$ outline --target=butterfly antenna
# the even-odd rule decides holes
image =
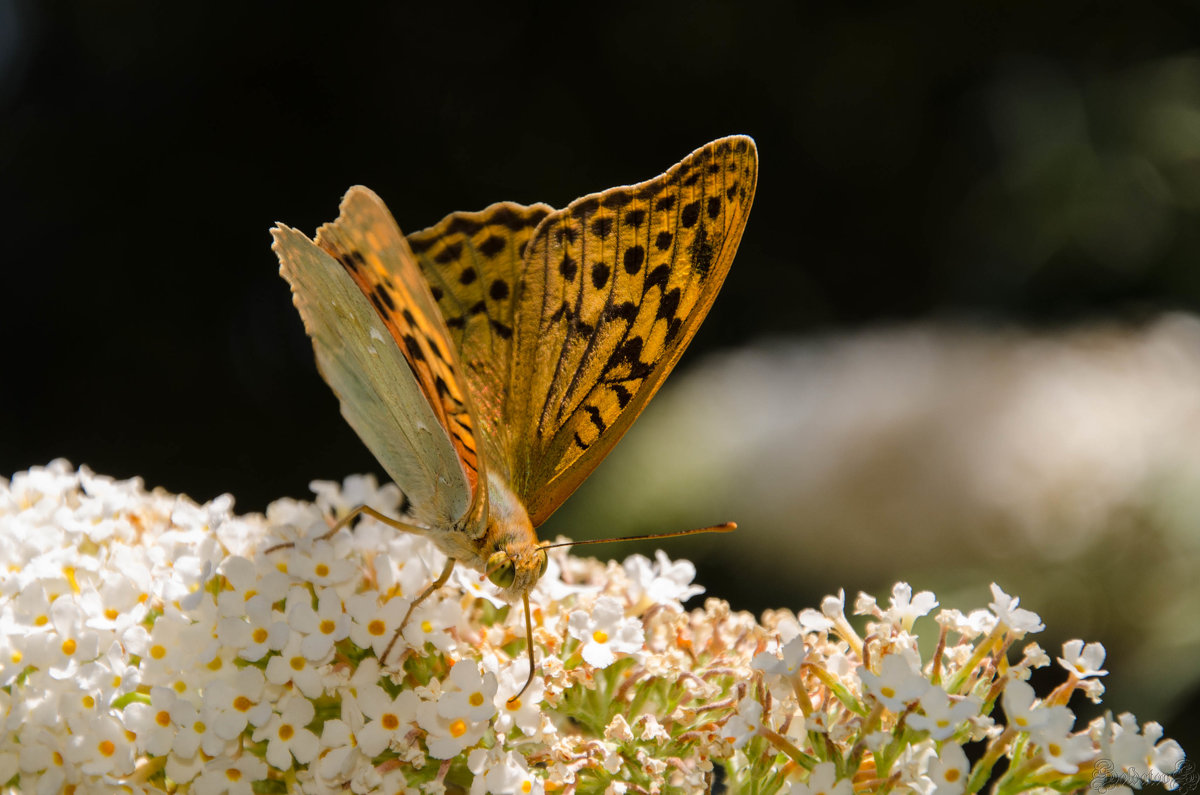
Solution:
[[[522,594],[527,632],[527,647],[529,659],[529,674],[525,683],[519,691],[514,695],[507,699],[506,703],[511,704],[519,699],[533,681],[535,670],[534,648],[533,646],[531,613],[529,605],[528,593]]]
[[[651,540],[692,535],[704,533],[724,533],[731,532],[737,529],[737,524],[733,522],[727,522],[722,524],[686,530],[615,538],[595,539],[554,543],[539,545],[542,550],[560,547],[608,543],[618,541],[632,541]]]

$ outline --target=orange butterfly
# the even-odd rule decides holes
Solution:
[[[406,516],[398,521],[364,505],[339,522],[332,533],[361,513],[433,540],[449,557],[444,571],[413,605],[446,582],[456,560],[485,573],[512,598],[521,596],[529,626],[528,592],[546,569],[545,546],[534,531],[576,489],[627,430],[671,370],[707,313],[731,265],[753,200],[757,175],[757,148],[748,136],[730,136],[705,145],[653,180],[587,195],[556,211],[544,204],[495,203],[479,213],[453,212],[435,226],[405,238],[381,200],[367,188],[352,187],[342,201],[338,220],[319,228],[315,241],[281,223],[273,230],[274,248],[314,347],[320,372],[339,397],[343,415],[406,495]]]

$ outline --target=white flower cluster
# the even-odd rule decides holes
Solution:
[[[1140,729],[1132,715],[1105,716],[1074,732],[1075,714],[1065,705],[1076,689],[1099,703],[1105,653],[1102,645],[1068,641],[1058,664],[1068,672],[1067,681],[1042,700],[1027,682],[1031,669],[1048,665],[1051,660],[1035,643],[1025,647],[1021,661],[1010,665],[1006,653],[1016,640],[1044,628],[1039,618],[993,584],[990,608],[966,614],[945,609],[936,616],[937,644],[932,659],[922,659],[913,623],[939,606],[932,592],[914,594],[906,582],[895,585],[888,609],[881,609],[870,595],[860,594],[854,613],[869,616],[864,638],[844,616],[844,597],[827,597],[820,611],[804,610],[793,625],[786,617],[779,624],[779,642],[755,657],[752,666],[763,673],[760,687],[750,689],[725,727],[733,746],[744,751],[748,765],[770,746],[809,772],[807,779],[789,783],[790,794],[851,795],[854,788],[918,792],[922,795],[960,795],[992,784],[995,792],[1022,792],[1043,788],[1126,792],[1152,780],[1174,790],[1184,757],[1177,742],[1162,739],[1161,725],[1148,723]],[[999,699],[1008,725],[1000,724],[991,714]],[[965,747],[975,742],[978,761],[971,766]],[[850,749],[829,759],[829,747]],[[1009,761],[1004,769],[995,768],[1003,757]]]
[[[1014,639],[1041,624],[997,589],[991,611],[940,614],[941,642],[934,660],[921,661],[911,627],[937,603],[899,586],[886,612],[864,597],[858,607],[874,619],[860,638],[831,598],[822,613],[771,613],[760,623],[714,599],[690,614],[679,603],[700,591],[689,563],[632,556],[622,567],[552,552],[548,571],[531,594],[537,667],[530,688],[514,699],[529,674],[524,622],[481,574],[459,567],[448,584],[419,605],[383,660],[408,608],[446,562],[428,542],[367,519],[322,541],[329,519],[362,504],[394,513],[401,494],[366,477],[314,485],[316,504],[279,500],[262,516],[236,516],[228,496],[202,506],[133,481],[118,482],[58,461],[0,484],[0,792],[384,793],[694,792],[713,786],[715,766],[723,766],[731,788],[849,795],[851,777],[929,793],[977,791],[1007,754],[1006,792],[1087,780],[1099,770],[1112,783],[1172,773],[1182,757],[1177,745],[1123,714],[1075,733],[1064,701],[1077,688],[1098,699],[1103,649],[1070,643],[1061,660],[1069,682],[1040,702],[1022,679],[1047,658],[1032,646],[1020,663],[1008,665],[1004,652]],[[971,768],[961,747],[969,741],[988,741],[984,757]],[[1000,697],[1010,724],[1004,729],[987,716]]]

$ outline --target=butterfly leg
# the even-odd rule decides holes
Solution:
[[[445,566],[438,578],[425,589],[411,604],[388,645],[379,659],[382,666],[394,644],[399,639],[415,608],[428,598],[431,594],[446,584],[452,574],[456,562],[455,558],[448,558]]]
[[[313,540],[328,540],[340,530],[348,526],[361,514],[365,514],[385,524],[405,532],[422,533],[422,528],[401,521],[388,516],[364,504],[356,507],[338,521],[325,533]],[[265,549],[264,554],[268,554],[282,548],[294,547],[296,542],[283,542]]]

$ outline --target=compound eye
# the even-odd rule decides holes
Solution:
[[[489,556],[487,564],[488,577],[497,587],[506,588],[511,587],[515,580],[515,568],[512,561],[504,551],[498,551]]]

